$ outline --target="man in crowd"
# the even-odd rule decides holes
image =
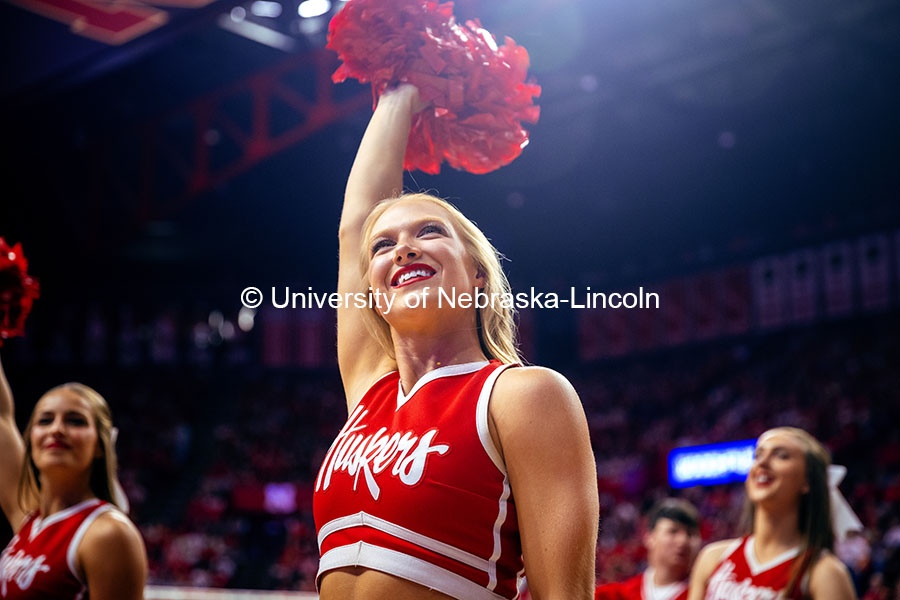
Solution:
[[[701,542],[699,531],[699,515],[697,509],[685,500],[670,498],[657,503],[648,514],[648,530],[643,539],[647,552],[648,569],[626,581],[601,585],[595,589],[595,600],[683,600],[687,598],[689,576]]]

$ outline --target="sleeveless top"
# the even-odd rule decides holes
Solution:
[[[76,552],[85,532],[98,516],[110,510],[116,510],[114,506],[96,498],[82,502],[44,518],[37,513],[28,516],[23,525],[0,556],[0,598],[20,600],[60,600],[64,599],[83,600],[88,598],[87,586],[76,569]]]
[[[710,577],[704,600],[730,600],[736,598],[743,600],[774,600],[783,598],[784,589],[789,583],[794,562],[800,553],[800,548],[794,548],[763,564],[758,563],[754,552],[752,535],[737,540],[723,552],[723,559]],[[789,600],[802,600],[808,573],[801,573]]]
[[[360,400],[327,453],[317,478],[314,493],[314,512],[321,558],[316,584],[328,570],[345,567],[362,567],[395,575],[462,600],[516,599],[523,566],[517,518],[505,467],[488,430],[488,405],[495,380],[508,365],[485,361],[440,367],[424,375],[407,394],[403,393],[397,371],[381,377]]]

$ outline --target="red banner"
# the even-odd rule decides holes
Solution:
[[[758,325],[764,329],[779,327],[787,322],[788,315],[786,303],[786,260],[780,257],[770,257],[755,261],[751,267],[754,303]]]
[[[815,319],[818,315],[818,300],[819,280],[818,257],[814,250],[805,249],[793,253],[787,257],[787,275],[789,280],[791,312],[791,321],[795,323],[807,323]]]
[[[723,291],[722,303],[723,321],[723,331],[728,334],[734,335],[746,333],[750,329],[751,317],[751,296],[750,275],[748,267],[737,267],[720,273]]]
[[[829,317],[848,315],[853,309],[853,254],[851,245],[847,242],[840,242],[827,245],[822,249],[823,271],[824,275],[825,309]]]
[[[860,276],[860,283],[862,306],[864,310],[879,310],[887,308],[890,303],[890,245],[888,235],[881,234],[868,236],[860,239],[857,243],[857,263]]]

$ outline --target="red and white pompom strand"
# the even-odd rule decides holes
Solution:
[[[5,339],[12,337],[24,335],[24,326],[34,300],[39,297],[39,285],[36,279],[27,274],[27,261],[24,255],[20,244],[10,247],[2,237],[0,237],[0,347]]]
[[[416,85],[423,101],[432,105],[417,115],[412,125],[404,167],[437,174],[443,161],[455,168],[479,174],[492,171],[515,160],[529,140],[522,122],[536,123],[539,117],[539,108],[533,100],[541,94],[540,86],[526,79],[529,62],[528,52],[508,37],[499,47],[493,37],[476,19],[461,25],[455,22],[452,3],[433,0],[350,0],[330,22],[328,47],[336,51],[343,63],[331,77],[336,84],[350,77],[372,85],[375,102],[386,87],[404,82]]]

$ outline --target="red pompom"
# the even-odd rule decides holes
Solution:
[[[489,172],[509,163],[519,155],[529,140],[521,122],[537,123],[540,108],[533,103],[541,91],[539,86],[526,80],[529,58],[526,50],[508,37],[499,48],[492,35],[476,20],[460,25],[455,22],[452,3],[435,0],[350,0],[330,22],[328,47],[336,51],[343,63],[332,76],[336,84],[350,77],[372,83],[375,102],[386,87],[404,82],[416,85],[423,101],[433,105],[414,117],[403,167],[436,174],[445,159],[452,167],[479,174]]]
[[[24,335],[24,329],[25,321],[32,307],[32,303],[39,295],[39,284],[35,279],[27,274],[27,261],[22,251],[21,244],[9,247],[4,239],[0,236],[0,347],[4,339]]]

